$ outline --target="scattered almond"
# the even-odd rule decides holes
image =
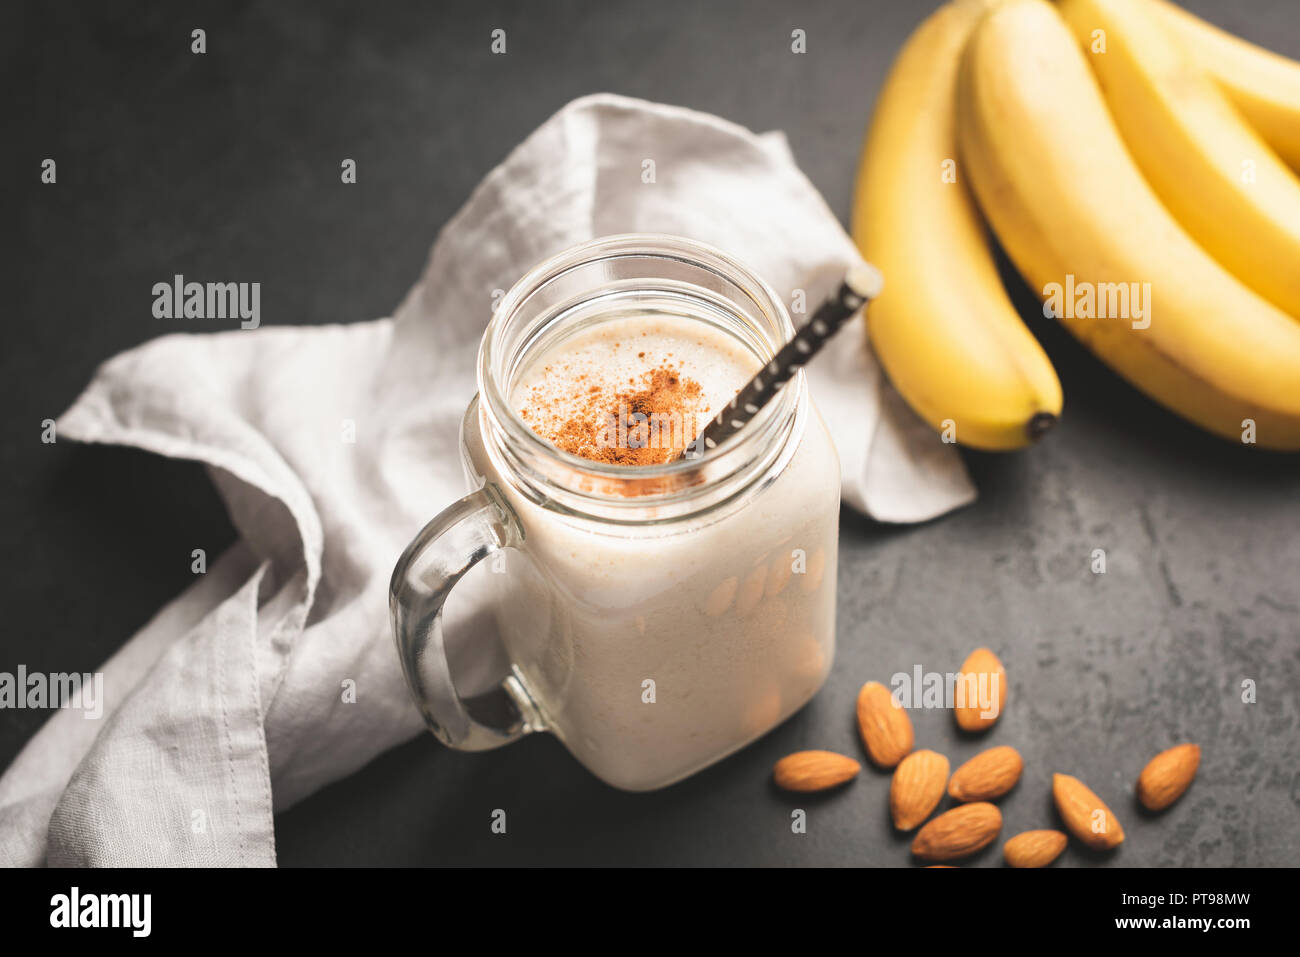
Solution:
[[[1030,830],[1017,835],[1007,841],[1003,849],[1003,856],[1008,865],[1018,868],[1036,868],[1045,867],[1057,858],[1066,847],[1068,840],[1066,833],[1055,830]]]
[[[927,861],[945,862],[969,856],[984,848],[994,840],[1001,828],[1002,818],[1000,811],[995,805],[985,802],[976,802],[952,808],[927,823],[914,838],[911,848],[913,854]]]
[[[857,700],[857,715],[860,733],[865,747],[873,763],[884,769],[894,768],[903,757],[912,750],[914,739],[913,727],[907,712],[898,705],[888,689],[878,682],[872,681],[863,685]]]
[[[891,784],[890,797],[890,808],[894,826],[900,830],[908,831],[917,827],[925,821],[941,801],[948,778],[949,762],[945,756],[931,750],[923,749],[909,754],[902,759],[895,770]]]
[[[1199,767],[1200,751],[1199,745],[1187,743],[1165,750],[1151,759],[1140,774],[1136,786],[1137,797],[1145,808],[1155,811],[1163,810],[1178,800],[1191,784]]]
[[[783,789],[800,792],[813,792],[825,790],[845,783],[857,775],[860,769],[860,763],[852,758],[833,752],[821,750],[810,750],[790,754],[776,763],[773,774],[775,783]]]
[[[1068,775],[1058,773],[1053,776],[1053,794],[1057,808],[1069,832],[1085,845],[1095,850],[1107,850],[1118,846],[1124,839],[1123,829],[1113,813],[1101,799],[1078,779]]]
[[[993,800],[1006,794],[1016,785],[1023,769],[1023,760],[1015,748],[1008,746],[998,746],[983,751],[962,764],[953,774],[948,784],[948,795],[960,802]]]
[[[954,712],[957,723],[964,731],[975,732],[986,730],[996,722],[1004,709],[1007,695],[1007,677],[1005,667],[993,652],[986,648],[977,648],[968,657],[962,665],[956,692],[959,697],[955,703]],[[980,702],[981,693],[991,701],[986,713]]]

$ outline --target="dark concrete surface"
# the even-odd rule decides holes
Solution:
[[[709,110],[755,129],[784,128],[803,168],[845,220],[861,135],[891,56],[933,2],[461,4],[6,4],[0,16],[5,123],[5,324],[0,495],[6,616],[0,670],[92,670],[190,580],[188,551],[200,541],[215,555],[234,535],[202,470],[131,451],[39,443],[40,421],[62,412],[104,358],[167,331],[149,314],[151,284],[174,273],[261,280],[264,324],[345,322],[386,315],[416,278],[437,229],[516,142],[572,97],[603,89]],[[841,546],[838,662],[826,688],[805,710],[745,751],[666,792],[620,794],[593,780],[552,737],[538,736],[492,754],[456,755],[425,735],[277,817],[281,864],[907,864],[907,843],[887,823],[888,778],[872,771],[831,797],[791,800],[768,784],[771,763],[791,750],[820,746],[859,755],[852,715],[858,686],[905,669],[955,670],[969,649],[985,643],[1001,654],[1012,676],[1008,712],[986,741],[959,736],[946,712],[914,712],[918,741],[960,762],[989,743],[1016,745],[1027,762],[1023,782],[1004,802],[1005,834],[1051,825],[1050,772],[1074,772],[1109,801],[1129,833],[1118,855],[1097,859],[1072,848],[1058,865],[1294,865],[1300,848],[1300,459],[1246,451],[1205,437],[1143,400],[1052,325],[1030,318],[1060,372],[1068,399],[1064,420],[1039,448],[1016,456],[966,455],[982,497],[972,508],[918,528],[881,527],[845,513]],[[1189,795],[1164,816],[1144,816],[1132,803],[1131,783],[1149,755],[1185,739],[1204,746],[1203,768]],[[1245,36],[1300,58],[1300,10],[1292,0],[1187,4]],[[8,763],[42,722],[40,712],[0,711],[0,766]],[[342,189],[337,174],[342,156],[359,160],[359,184]],[[492,809],[509,810],[509,836],[489,833]],[[38,184],[40,161],[58,160],[57,187]],[[790,808],[809,810],[808,834],[790,834]],[[489,33],[508,30],[508,55],[489,55]],[[208,54],[188,53],[192,28],[207,29]],[[807,30],[808,55],[789,53],[791,29]],[[1027,317],[1036,315],[1028,290],[1009,277]],[[1089,572],[1094,548],[1107,550],[1107,574]],[[1241,703],[1242,680],[1257,682],[1258,703]],[[974,863],[998,865],[1000,841]]]

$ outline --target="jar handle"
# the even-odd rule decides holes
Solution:
[[[447,746],[460,750],[477,751],[499,747],[546,726],[538,708],[514,669],[493,690],[466,700],[455,689],[446,653],[442,623],[443,605],[451,590],[475,564],[505,547],[518,547],[524,536],[515,514],[488,484],[443,510],[423,528],[400,557],[390,582],[390,610],[397,647],[407,685],[430,730]]]

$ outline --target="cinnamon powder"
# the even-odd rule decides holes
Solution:
[[[676,459],[695,437],[698,417],[707,410],[706,396],[698,382],[683,375],[665,360],[661,365],[627,380],[627,384],[616,389],[606,385],[585,385],[586,375],[574,376],[574,392],[559,399],[538,388],[532,389],[529,406],[520,413],[536,433],[565,451],[588,460],[618,465],[639,466],[662,464]]]

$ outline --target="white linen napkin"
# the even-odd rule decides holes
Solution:
[[[782,133],[759,136],[710,115],[601,93],[576,100],[549,119],[493,170],[436,238],[424,275],[391,318],[342,326],[304,326],[165,336],[109,360],[57,425],[58,438],[128,445],[206,463],[242,539],[104,664],[104,718],[57,710],[0,779],[0,865],[274,865],[273,815],[423,729],[402,678],[388,620],[387,585],[395,559],[426,521],[465,492],[457,447],[459,421],[475,389],[474,358],[494,297],[542,258],[599,235],[638,231],[678,234],[716,245],[749,264],[785,297],[803,288],[810,310],[858,254],[817,191],[796,167]],[[882,522],[924,521],[974,499],[960,457],[914,417],[882,377],[857,321],[809,369],[812,391],[839,449],[845,502]],[[480,610],[469,606],[447,624],[455,668],[483,681],[499,663],[483,647]],[[645,159],[655,163],[654,183],[642,182]]]

